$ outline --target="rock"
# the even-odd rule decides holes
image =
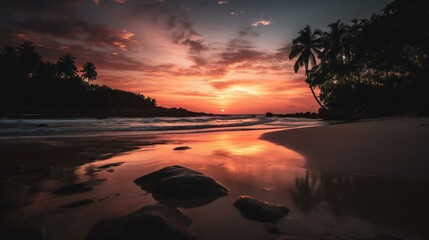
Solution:
[[[192,149],[188,146],[179,146],[181,147],[177,147],[172,150],[187,150]]]
[[[195,207],[207,204],[215,200],[220,197],[228,194],[229,190],[221,184],[216,181],[212,178],[204,174],[191,169],[175,165],[177,166],[169,166],[136,179],[134,182],[144,190],[151,193],[156,200],[175,206],[186,207]]]
[[[80,200],[66,205],[61,208],[74,208],[84,206],[90,204],[94,202],[94,200],[90,199],[82,199],[84,200]]]
[[[181,240],[196,239],[195,234],[189,229],[193,221],[175,208],[160,204],[155,204],[157,205],[146,206],[137,211],[122,217],[110,219],[106,219],[93,226],[87,236],[86,240],[120,240],[124,239],[131,240],[138,240],[142,239],[149,240]]]
[[[81,193],[88,192],[94,189],[94,187],[103,183],[107,179],[93,179],[95,180],[91,180],[75,184],[70,185],[65,187],[60,188],[52,192],[53,194],[60,195],[64,195]]]
[[[241,215],[246,218],[250,220],[258,221],[263,222],[275,222],[281,219],[287,215],[290,210],[286,207],[277,205],[259,200],[249,196],[241,196],[234,204],[235,207],[240,210]]]
[[[121,165],[125,162],[118,162],[114,163],[103,165],[97,168],[100,169],[104,169],[114,167],[116,167]]]

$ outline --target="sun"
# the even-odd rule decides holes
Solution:
[[[226,109],[221,109],[221,112],[224,112],[225,110]]]

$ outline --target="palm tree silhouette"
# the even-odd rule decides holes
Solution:
[[[321,38],[322,32],[319,30],[315,30],[313,33],[309,25],[299,31],[299,36],[293,40],[293,45],[289,57],[290,61],[298,56],[298,58],[294,65],[294,70],[296,74],[301,66],[305,66],[305,73],[308,79],[309,65],[316,66],[316,57],[314,53],[318,55],[322,54],[323,43]],[[321,103],[317,97],[314,92],[313,85],[309,83],[309,86],[314,97],[318,104],[324,109],[326,109]]]
[[[70,54],[68,53],[63,56],[59,58],[59,60],[57,64],[58,69],[61,76],[69,79],[77,76],[77,68],[74,61],[76,59]]]
[[[341,20],[339,20],[335,22],[328,25],[330,29],[330,31],[324,33],[322,38],[324,43],[324,47],[322,57],[330,61],[335,65],[339,62],[337,61],[343,61],[343,54],[339,55],[340,52],[342,48],[341,46],[341,42],[343,38],[347,32],[350,27],[341,22]],[[340,57],[339,59],[337,58]]]
[[[42,58],[40,54],[39,53],[35,51],[35,48],[32,42],[26,41],[19,45],[17,53],[18,53],[18,60],[19,66],[21,69],[21,71],[24,75],[24,77],[31,77],[36,71],[38,67],[42,62]]]
[[[85,80],[89,81],[96,80],[97,75],[96,68],[94,64],[90,62],[88,62],[84,64],[81,71],[79,71],[83,73],[81,77],[84,81]]]

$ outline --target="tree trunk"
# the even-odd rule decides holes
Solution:
[[[322,109],[327,110],[321,103],[315,94],[313,87],[310,86],[311,91],[313,95],[313,96]]]
[[[317,96],[316,96],[313,88],[310,84],[309,86],[310,88],[313,96],[322,109],[329,111],[322,105],[322,104],[319,100]],[[307,79],[309,78],[308,73],[308,68],[306,65],[306,73]]]

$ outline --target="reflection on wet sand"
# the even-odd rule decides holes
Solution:
[[[45,239],[84,239],[91,227],[104,219],[121,217],[158,202],[150,194],[146,194],[134,182],[137,178],[167,166],[180,165],[207,174],[227,187],[230,191],[229,195],[200,204],[179,208],[182,213],[194,221],[192,228],[198,239],[274,239],[283,235],[289,235],[320,239],[372,239],[380,233],[407,239],[424,239],[428,234],[421,219],[429,213],[424,203],[428,203],[428,182],[414,182],[397,179],[389,179],[372,176],[331,174],[303,169],[305,161],[301,155],[283,147],[258,139],[262,131],[187,134],[163,134],[148,138],[144,136],[131,136],[127,144],[126,137],[105,137],[103,142],[84,139],[78,139],[85,148],[75,149],[72,155],[74,159],[66,168],[62,161],[47,161],[47,169],[35,171],[9,169],[0,176],[2,183],[9,182],[20,184],[23,189],[9,185],[9,198],[16,199],[20,196],[25,204],[3,208],[0,212],[3,229],[41,229]],[[288,216],[276,226],[276,231],[272,231],[261,223],[247,220],[232,205],[243,194],[289,208]],[[51,193],[59,188],[78,183],[97,180],[108,179],[103,183],[86,192],[68,195],[55,195]],[[90,163],[93,171],[87,171],[91,147],[108,150],[115,153],[103,161]],[[41,149],[28,148],[27,155],[37,159],[49,153],[40,154]],[[56,139],[61,143],[56,151],[46,148],[52,154],[60,152],[61,144],[72,144],[76,139]],[[191,147],[185,151],[172,150],[183,145]],[[122,143],[133,148],[121,148]],[[80,201],[90,203],[79,205]],[[8,195],[2,191],[1,196]],[[70,208],[63,207],[72,204]]]
[[[397,179],[392,178],[360,175],[349,175],[307,171],[305,176],[296,177],[294,185],[290,190],[295,206],[299,208],[302,212],[309,213],[312,211],[328,211],[339,217],[345,218],[351,216],[355,216],[377,224],[395,228],[411,229],[425,236],[429,236],[429,232],[426,222],[422,220],[427,217],[429,213],[429,207],[427,203],[429,202],[429,183],[420,181]]]

